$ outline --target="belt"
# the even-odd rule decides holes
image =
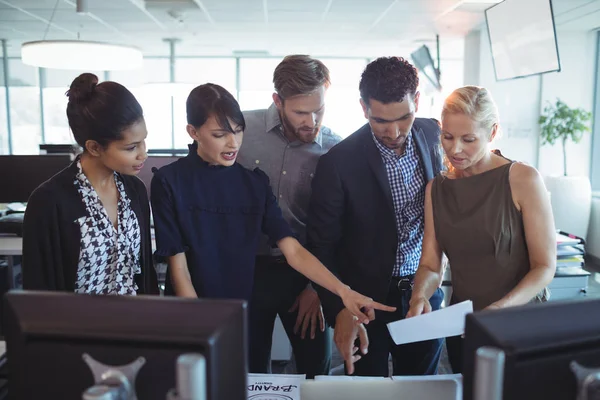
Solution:
[[[414,285],[414,279],[415,275],[413,274],[411,275],[402,276],[400,277],[392,276],[390,282],[390,286],[394,287],[401,291],[403,291],[412,290],[412,289]]]

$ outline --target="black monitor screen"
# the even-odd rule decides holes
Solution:
[[[576,398],[576,377],[569,367],[572,360],[586,367],[593,368],[600,367],[600,299],[586,300],[537,304],[491,311],[485,311],[467,315],[466,320],[464,350],[463,354],[464,400],[475,400],[474,393],[476,361],[476,353],[479,348],[487,346],[504,351],[504,378],[502,386],[504,400],[563,400]]]
[[[120,366],[129,364],[143,357],[145,361],[134,380],[138,399],[165,400],[169,390],[176,387],[176,361],[180,355],[192,353],[204,356],[206,360],[207,400],[245,400],[247,395],[246,302],[233,300],[205,300],[150,296],[103,296],[50,292],[18,291],[5,295],[5,331],[9,376],[9,391],[11,398],[26,399],[81,399],[83,392],[94,384],[94,377],[84,357],[90,356],[94,360],[105,365]]]
[[[32,192],[40,185],[68,166],[72,161],[72,156],[67,154],[54,155],[22,155],[0,156],[0,203],[23,202],[27,202]]]

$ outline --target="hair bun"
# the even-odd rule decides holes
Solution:
[[[73,80],[68,91],[66,93],[69,99],[69,102],[79,103],[88,101],[92,96],[98,83],[98,78],[95,74],[89,73],[83,73]]]

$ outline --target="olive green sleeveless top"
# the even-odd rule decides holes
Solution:
[[[451,304],[472,299],[474,310],[480,310],[503,297],[517,285],[530,269],[529,257],[525,237],[522,215],[513,202],[509,179],[509,173],[513,162],[482,173],[468,177],[452,179],[439,175],[434,178],[431,192],[434,223],[437,241],[448,258],[450,267],[453,290]]]

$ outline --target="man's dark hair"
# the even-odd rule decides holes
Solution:
[[[359,86],[360,95],[365,104],[369,106],[369,100],[374,99],[385,104],[403,101],[408,95],[415,96],[419,81],[417,69],[402,57],[380,57],[368,64],[362,74]]]

